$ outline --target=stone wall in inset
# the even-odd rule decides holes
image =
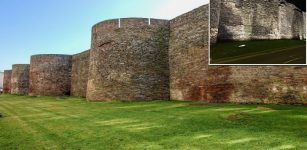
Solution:
[[[89,79],[87,89],[87,99],[96,101],[115,100],[150,100],[169,99],[169,73],[168,52],[169,30],[169,23],[167,20],[163,20],[139,18],[127,18],[123,19],[117,19],[105,21],[97,24],[93,27],[92,34],[92,44],[90,62]]]
[[[30,65],[28,64],[16,64],[12,66],[11,84],[11,94],[24,95],[28,94],[29,88],[29,77]]]
[[[72,56],[72,67],[71,86],[71,96],[86,97],[87,86],[88,80],[89,68],[90,50],[88,50],[83,52]]]
[[[214,43],[218,40],[242,40],[265,39],[306,39],[305,31],[306,19],[304,15],[305,13],[300,10],[294,5],[284,0],[272,0],[268,1],[258,0],[219,0],[210,2],[211,8],[211,24],[212,22],[211,31],[211,43]]]
[[[11,94],[9,93],[11,93],[11,80],[12,70],[4,70],[3,86],[3,93]]]
[[[61,55],[49,54],[51,55],[45,54],[47,55],[35,55],[31,57],[30,72],[30,76],[29,83],[30,81],[29,91],[29,95],[32,96],[59,96],[70,95],[71,83],[71,74],[72,60],[72,56],[68,55]]]

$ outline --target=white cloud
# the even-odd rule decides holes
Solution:
[[[198,7],[209,3],[209,0],[168,0],[160,6],[155,9],[152,15],[152,19],[153,18],[172,19],[180,15],[190,11]]]

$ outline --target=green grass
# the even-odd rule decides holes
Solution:
[[[210,52],[212,63],[221,64],[263,64],[277,64],[292,63],[296,64],[299,63],[306,64],[306,42],[299,40],[257,40],[255,41],[236,41],[220,42],[212,46]],[[243,44],[247,46],[243,48],[237,47]]]
[[[73,150],[84,149],[129,149],[133,150],[142,149],[185,149],[189,150],[198,149],[205,149],[250,150],[269,149],[273,150],[290,149],[307,149],[307,108],[303,106],[256,105],[216,104],[209,104],[197,102],[160,101],[146,102],[104,102],[100,103],[92,102],[87,102],[83,99],[79,98],[30,97],[24,96],[1,95],[0,98],[0,112],[4,113],[4,118],[0,118],[0,149],[3,150],[19,149],[23,150],[48,149],[69,149]]]

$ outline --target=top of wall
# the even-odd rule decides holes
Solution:
[[[209,5],[207,4],[205,5],[203,5],[186,13],[179,16],[171,20],[170,21],[172,27],[180,26],[184,24],[186,24],[192,20],[194,19],[192,18],[200,18],[196,16],[203,15],[203,12],[205,12],[209,13]]]
[[[119,18],[117,19],[112,19],[103,21],[98,23],[93,26],[92,31],[93,32],[99,31],[105,29],[112,29],[130,27],[136,27],[153,26],[163,26],[168,25],[169,21],[169,20],[158,19],[148,18]]]
[[[13,71],[11,70],[4,70],[5,75],[7,73],[11,73]]]
[[[13,64],[12,67],[18,67],[29,66],[31,64]]]
[[[82,55],[86,55],[86,54],[90,53],[90,49],[85,51],[72,55],[74,56],[72,57],[77,57]]]
[[[36,55],[32,55],[31,58],[38,57],[70,57],[73,55],[59,54],[38,54]]]

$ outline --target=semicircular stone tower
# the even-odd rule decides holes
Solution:
[[[124,19],[118,19],[103,21],[93,26],[92,31],[92,45],[90,57],[90,62],[89,79],[87,89],[87,99],[91,101],[128,100],[156,100],[169,99],[169,77],[168,52],[169,30],[169,22],[165,20],[149,19],[139,18],[128,18]]]
[[[29,75],[30,65],[28,64],[16,64],[12,66],[11,84],[11,94],[24,95],[28,94],[29,86]]]
[[[71,76],[72,57],[73,56],[69,55],[45,54],[47,55],[35,55],[31,57],[30,72],[30,76],[29,83],[30,81],[29,94],[31,96],[61,96],[68,95],[70,94]]]

